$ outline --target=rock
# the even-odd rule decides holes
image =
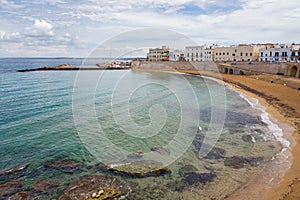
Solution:
[[[0,185],[0,199],[6,196],[12,195],[13,194],[21,190],[23,186],[22,182],[18,180],[14,180],[9,182],[8,182]]]
[[[46,165],[47,168],[51,168],[64,172],[69,173],[73,173],[75,171],[79,170],[83,167],[83,163],[68,159],[61,159],[63,160],[59,160],[52,162],[51,162],[47,164]]]
[[[30,164],[22,164],[24,165],[20,165],[5,169],[1,171],[0,172],[0,181],[10,180],[13,179],[21,177],[23,174],[24,176],[24,174],[26,170],[29,165]]]
[[[251,166],[254,167],[256,167],[260,165],[260,163],[265,159],[263,157],[254,157],[250,158],[246,158],[247,163]]]
[[[170,151],[166,148],[160,147],[151,147],[150,150],[156,152],[157,152],[161,155],[168,156],[170,155]]]
[[[37,192],[42,193],[49,193],[59,186],[59,182],[55,181],[44,180],[40,180],[36,182],[32,185],[32,189]]]
[[[80,179],[71,183],[65,190],[63,195],[59,197],[59,200],[72,200],[74,199],[79,200],[94,199],[101,200],[105,200],[126,197],[131,191],[130,187],[117,179],[113,177],[108,176],[92,175],[85,175]]]
[[[106,163],[102,163],[98,165],[98,170],[107,172],[111,172],[115,174],[123,175],[133,177],[140,177],[159,176],[170,172],[171,171],[167,168],[162,166],[162,163],[156,162],[157,161],[146,160],[142,160],[140,161],[130,161],[126,162],[126,161],[122,162]]]
[[[226,158],[224,162],[224,165],[235,169],[239,169],[244,167],[247,162],[245,158],[238,156],[234,156],[232,157]]]
[[[226,153],[224,149],[216,147],[211,147],[210,145],[203,143],[202,142],[198,140],[194,140],[193,142],[197,155],[198,156],[199,156],[199,152],[201,149],[202,147],[202,150],[206,150],[209,152],[205,155],[203,155],[205,159],[220,159],[224,158],[225,153]],[[202,153],[206,153],[205,151]]]
[[[139,159],[143,157],[143,152],[135,152],[127,156],[128,159]]]
[[[207,159],[223,159],[225,154],[225,150],[221,148],[215,147],[214,146],[204,158]]]
[[[33,200],[33,198],[30,192],[19,192],[17,193],[12,196],[7,199],[9,200]]]
[[[190,172],[192,173],[187,173],[184,179],[183,180],[183,181],[186,186],[195,185],[200,184],[198,183],[205,184],[208,182],[211,182],[216,176],[216,174],[212,173],[200,173]]]
[[[244,135],[243,134],[242,139],[244,142],[253,143],[254,140],[255,142],[255,138],[253,136],[249,135]]]
[[[182,167],[181,167],[178,172],[180,176],[184,177],[189,173],[196,172],[197,170],[197,168],[192,165],[186,165]]]

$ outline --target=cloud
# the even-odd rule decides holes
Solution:
[[[6,33],[4,31],[0,31],[0,38],[1,40],[4,39]]]
[[[0,0],[0,8],[11,9],[19,9],[23,7],[23,6],[15,4],[14,2],[6,0]]]
[[[37,37],[49,37],[54,36],[53,29],[52,23],[51,25],[50,23],[43,20],[35,20],[34,26],[33,24],[32,27],[27,27],[26,30],[26,34],[30,36]]]

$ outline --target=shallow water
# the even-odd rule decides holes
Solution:
[[[141,178],[117,177],[132,185],[133,192],[128,199],[199,199],[224,198],[239,188],[260,172],[266,163],[271,162],[271,158],[281,150],[281,145],[273,134],[271,122],[262,119],[264,112],[251,106],[248,101],[230,88],[225,87],[223,97],[221,85],[213,80],[175,74],[123,71],[87,72],[53,71],[21,73],[13,72],[17,69],[69,63],[79,66],[82,60],[32,59],[1,59],[1,87],[0,124],[0,170],[20,164],[30,163],[27,175],[21,178],[25,184],[24,190],[30,190],[30,185],[40,179],[57,180],[61,183],[60,189],[50,195],[56,199],[70,182],[85,174],[104,174],[96,170],[96,165],[101,162],[113,162],[125,160],[133,153],[138,152],[144,156],[135,159],[150,159],[160,161],[173,172],[165,176]],[[44,168],[47,162],[67,158],[82,162],[86,165],[81,171],[70,174]],[[225,165],[227,159],[236,156],[247,160],[243,166]],[[150,150],[155,147],[164,147],[165,151],[164,155],[157,155]],[[201,155],[205,146],[215,153]],[[39,194],[41,199],[49,199],[49,196]],[[207,181],[203,181],[203,174],[208,174]],[[202,130],[197,132],[199,125]]]

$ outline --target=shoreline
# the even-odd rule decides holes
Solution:
[[[300,198],[300,134],[299,116],[300,106],[296,104],[300,101],[300,95],[296,95],[298,91],[289,87],[253,77],[221,74],[208,71],[186,70],[173,70],[179,73],[204,76],[216,79],[224,83],[229,85],[234,89],[250,97],[257,99],[259,104],[264,107],[272,122],[278,124],[283,130],[283,138],[287,139],[291,143],[289,148],[291,165],[288,168],[281,171],[280,179],[275,179],[278,175],[279,170],[275,162],[271,162],[266,165],[262,171],[264,174],[268,169],[272,177],[271,181],[275,182],[270,186],[270,180],[265,180],[259,176],[255,177],[246,184],[232,194],[228,199],[240,199],[246,195],[248,199],[258,199],[275,200]],[[148,69],[138,69],[135,71],[172,72],[171,70]],[[278,153],[277,155],[278,161],[283,161],[287,158],[278,158]],[[285,125],[295,128],[293,131]]]

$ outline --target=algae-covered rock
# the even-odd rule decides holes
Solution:
[[[8,200],[33,200],[33,198],[30,192],[22,191],[24,192],[19,192],[8,198]]]
[[[47,168],[52,168],[63,172],[70,173],[71,173],[75,171],[79,170],[83,167],[83,163],[68,159],[61,159],[63,160],[59,160],[48,163],[46,165]]]
[[[246,159],[240,156],[232,156],[234,157],[229,157],[225,159],[224,164],[224,165],[235,169],[239,169],[244,167],[247,163]]]
[[[71,183],[65,190],[63,195],[59,197],[59,200],[75,200],[73,199],[80,200],[105,200],[124,197],[128,195],[131,191],[130,187],[117,179],[113,177],[108,176],[92,175],[86,175],[80,179]]]
[[[55,181],[45,180],[40,180],[36,182],[32,185],[32,189],[37,192],[42,193],[49,193],[55,189],[59,186],[59,182]]]
[[[8,182],[0,185],[0,199],[5,198],[3,197],[11,195],[21,190],[23,186],[22,182],[19,180],[15,180]]]
[[[25,173],[26,170],[29,165],[30,164],[22,164],[24,165],[20,165],[5,169],[0,171],[0,181],[3,181],[17,178],[21,176]]]
[[[102,171],[112,172],[116,174],[129,176],[134,177],[140,177],[157,176],[162,175],[168,173],[170,173],[170,170],[162,165],[163,164],[155,161],[147,160],[142,160],[140,161],[126,161],[122,162],[104,163],[99,164],[98,167],[99,170]]]

